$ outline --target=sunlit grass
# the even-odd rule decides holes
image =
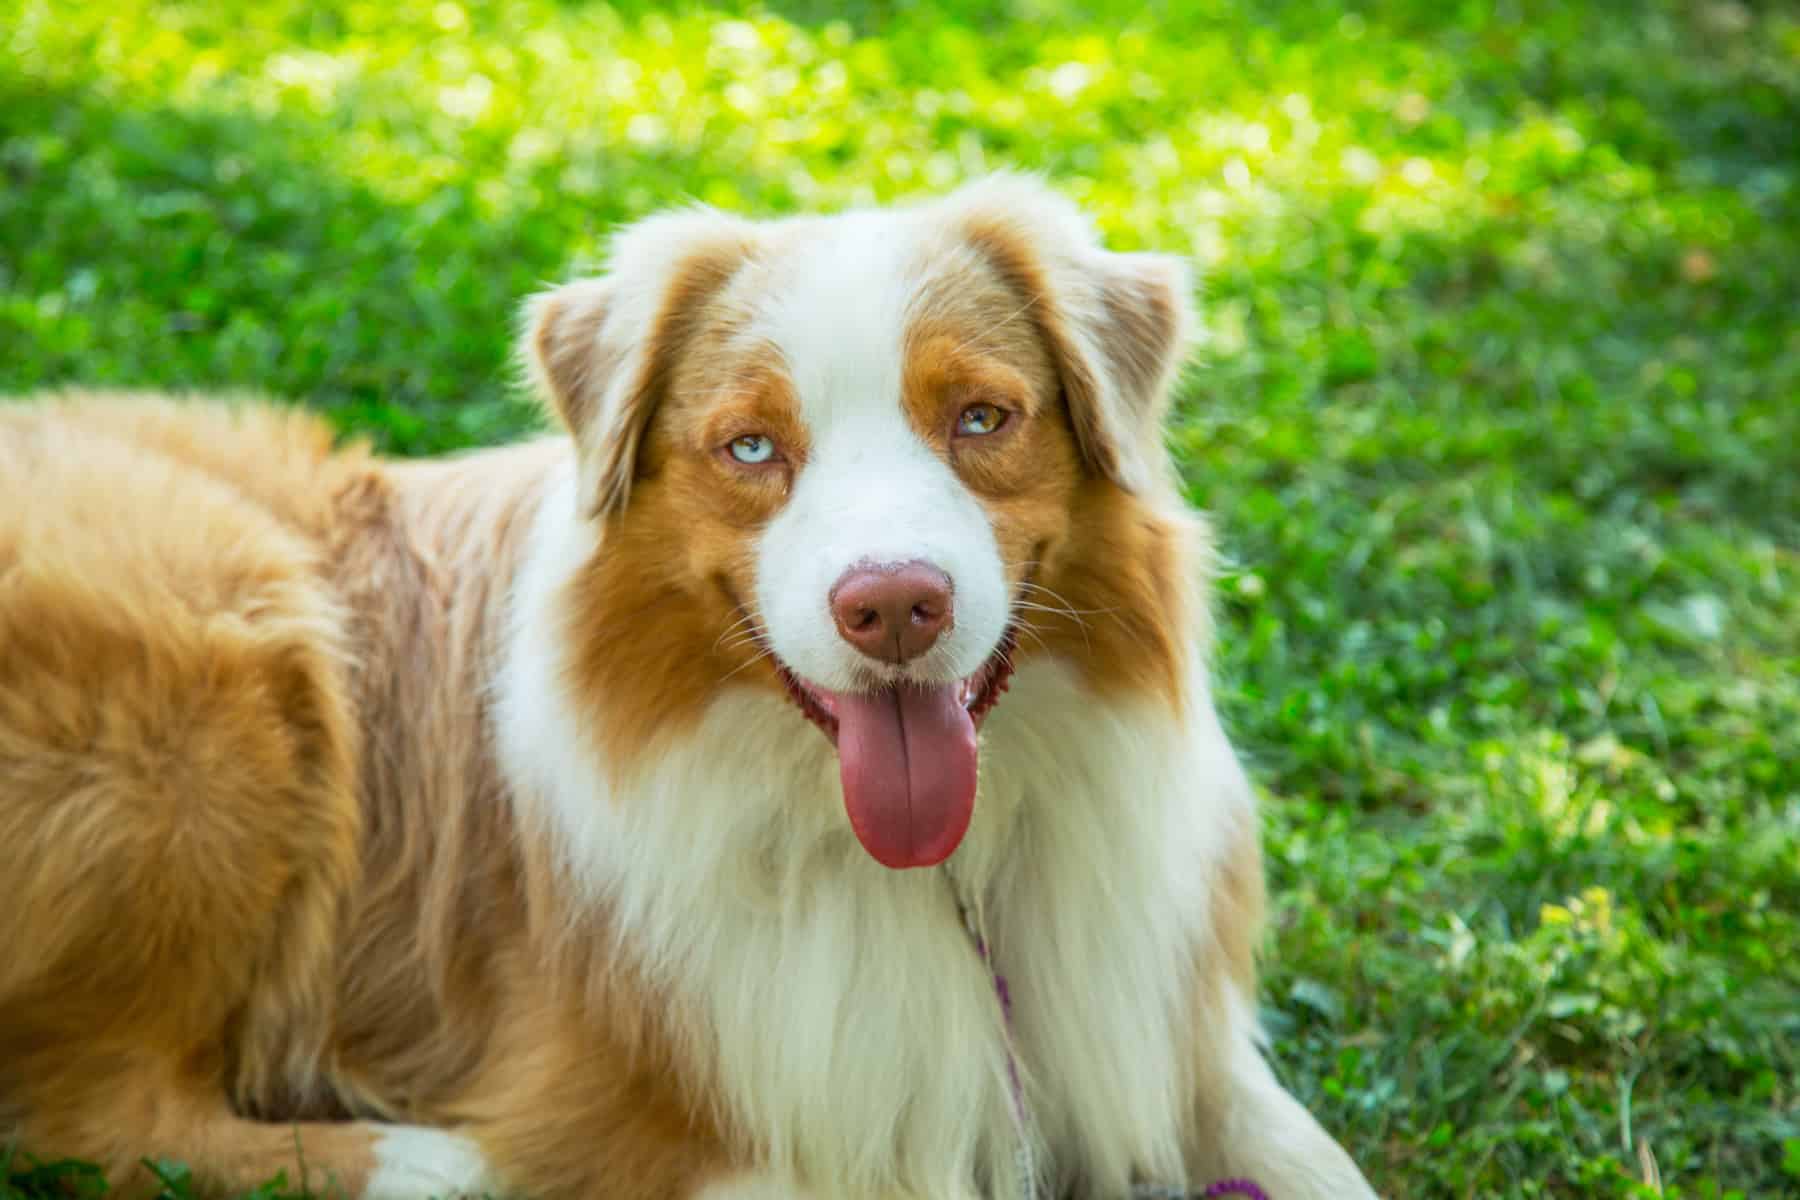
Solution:
[[[619,221],[692,199],[765,213],[907,198],[1000,166],[1041,170],[1089,209],[1114,245],[1181,250],[1201,264],[1208,337],[1170,431],[1194,499],[1216,513],[1227,558],[1220,599],[1222,703],[1265,791],[1277,904],[1265,1006],[1284,1073],[1394,1196],[1638,1196],[1782,1195],[1800,1183],[1800,237],[1800,13],[1783,4],[1408,0],[1347,13],[1323,0],[1077,5],[1049,1],[786,3],[748,9],[546,0],[405,6],[344,2],[54,4],[0,0],[0,388],[100,382],[260,389],[312,403],[399,453],[431,452],[514,436],[536,419],[510,386],[511,321],[520,296],[596,254]]]

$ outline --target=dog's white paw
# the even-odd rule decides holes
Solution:
[[[465,1137],[435,1129],[412,1126],[394,1126],[385,1131],[375,1144],[376,1165],[360,1200],[460,1200],[496,1194],[498,1184],[477,1144]]]

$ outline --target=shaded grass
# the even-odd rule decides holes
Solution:
[[[510,323],[519,298],[594,250],[617,222],[691,197],[765,213],[911,195],[1001,164],[1040,168],[1092,209],[1115,245],[1182,249],[1203,264],[1210,342],[1184,383],[1172,437],[1193,499],[1214,512],[1228,558],[1220,604],[1221,704],[1265,791],[1277,908],[1264,1006],[1284,1074],[1393,1196],[1636,1196],[1780,1196],[1800,1184],[1800,284],[1800,16],[1790,4],[1405,2],[1345,15],[1337,4],[1214,0],[1177,6],[790,2],[756,10],[521,1],[400,11],[349,3],[54,5],[0,0],[0,389],[71,383],[257,387],[317,405],[398,453],[432,452],[514,436],[536,419],[510,384]],[[6,1187],[35,1198],[51,1186],[15,1171]]]

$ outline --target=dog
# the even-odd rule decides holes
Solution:
[[[247,400],[66,393],[0,407],[0,1108],[0,1143],[102,1163],[128,1195],[156,1191],[144,1161],[185,1161],[202,1193],[229,1194],[270,1179],[368,1200],[487,1194],[555,1200],[1123,1197],[1243,1175],[1280,1200],[1353,1200],[1374,1194],[1349,1157],[1277,1082],[1260,1052],[1253,1002],[1263,885],[1254,797],[1218,719],[1208,681],[1207,528],[1182,503],[1159,429],[1192,329],[1190,279],[1178,258],[1106,250],[1076,207],[1031,177],[997,176],[919,205],[759,222],[701,208],[654,215],[616,236],[605,275],[561,285],[527,305],[521,355],[560,429],[555,436],[432,462],[386,461],[295,409]]]

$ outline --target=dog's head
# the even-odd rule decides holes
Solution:
[[[631,760],[731,686],[777,689],[794,701],[796,737],[809,719],[837,744],[847,813],[865,848],[890,867],[937,863],[954,851],[968,824],[976,785],[977,725],[1005,688],[1017,658],[1048,652],[1069,658],[1096,688],[1138,688],[1179,703],[1185,584],[1159,427],[1189,326],[1189,283],[1181,262],[1163,256],[1106,252],[1073,207],[1033,181],[1007,177],[975,185],[928,206],[759,223],[704,210],[655,216],[616,239],[607,275],[544,294],[531,307],[526,351],[543,390],[576,443],[582,513],[602,526],[599,551],[572,588],[575,686],[604,710],[602,740],[614,761]]]

